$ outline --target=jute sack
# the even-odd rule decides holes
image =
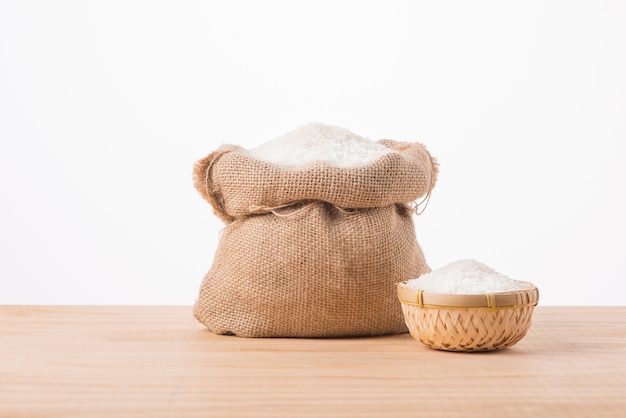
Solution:
[[[290,168],[255,159],[243,148],[230,145],[222,147],[196,163],[194,170],[194,186],[212,206],[216,215],[226,222],[212,265],[201,285],[199,297],[194,307],[194,316],[214,333],[251,337],[337,337],[394,334],[407,332],[395,284],[430,271],[415,237],[411,203],[424,196],[428,197],[436,181],[437,164],[421,144],[381,140],[380,143],[396,151],[385,155],[365,166],[341,168],[322,163]]]

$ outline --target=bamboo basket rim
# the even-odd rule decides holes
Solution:
[[[539,298],[539,292],[537,287],[533,283],[520,281],[515,282],[529,284],[531,288],[512,291],[475,294],[460,294],[438,293],[409,288],[404,281],[397,284],[398,298],[403,304],[416,306],[420,308],[445,309],[468,308],[486,308],[493,311],[503,309],[507,309],[518,308],[526,306],[537,306]]]

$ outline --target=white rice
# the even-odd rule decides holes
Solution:
[[[430,292],[437,293],[460,294],[473,294],[494,293],[520,290],[532,288],[529,284],[518,282],[494,270],[486,265],[471,259],[465,259],[456,261],[417,278],[408,281],[407,286],[413,289],[419,289]]]
[[[345,168],[366,165],[375,161],[381,157],[395,151],[383,145],[357,135],[345,129],[318,123],[310,123],[248,151],[252,156],[260,160],[284,166],[294,167],[303,166],[313,163],[325,163],[333,166]]]

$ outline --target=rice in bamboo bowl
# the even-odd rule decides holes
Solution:
[[[533,311],[538,302],[539,296],[537,287],[531,283],[513,280],[474,260],[460,260],[407,282],[398,283],[397,289],[406,324],[412,337],[432,348],[440,350],[470,352],[500,350],[512,346],[521,340],[530,328]]]

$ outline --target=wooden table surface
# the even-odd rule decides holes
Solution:
[[[626,417],[626,307],[537,307],[528,336],[512,348],[492,353],[455,353],[432,350],[407,335],[367,338],[335,339],[248,339],[214,335],[193,319],[190,307],[124,307],[0,306],[0,417],[211,417],[242,416],[259,417],[338,416],[411,417],[528,417]]]

